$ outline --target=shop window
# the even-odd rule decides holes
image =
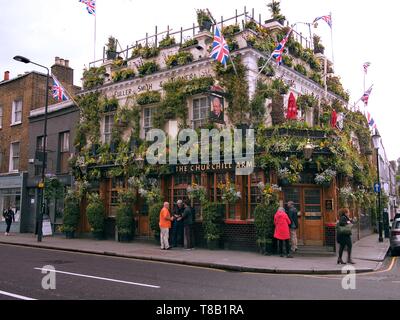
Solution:
[[[223,183],[221,184],[226,184],[228,180],[229,180],[231,184],[235,185],[235,176],[234,172],[225,173],[227,172],[223,173],[211,173],[208,175],[209,183],[209,191],[210,189],[209,197],[210,201],[213,201],[222,202],[222,193],[220,189],[218,188],[218,184]],[[226,213],[225,218],[228,219],[236,219],[235,214],[236,216],[235,209],[235,205],[226,205]]]
[[[291,201],[294,203],[294,207],[298,210],[296,211],[301,211],[301,209],[300,188],[288,188],[284,189],[284,203],[286,208],[289,201]]]
[[[108,204],[109,202],[108,215],[110,217],[115,217],[116,215],[117,207],[119,203],[118,202],[118,196],[120,191],[125,188],[125,179],[122,177],[115,177],[111,179],[110,178],[110,182],[108,194]]]
[[[319,189],[305,189],[304,192],[304,198],[305,212],[318,212],[318,213],[322,212],[321,209],[321,190]]]
[[[3,213],[2,212],[10,207],[13,211],[15,215],[15,222],[19,222],[20,220],[21,196],[21,189],[17,188],[14,188],[10,189],[0,189],[0,212]],[[0,221],[4,221],[5,220],[2,214],[1,214],[0,220]]]

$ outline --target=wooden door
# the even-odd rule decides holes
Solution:
[[[298,224],[299,226],[297,230],[297,237],[299,246],[304,244],[303,239],[303,229],[304,229],[303,225],[302,214],[303,210],[302,197],[302,189],[299,187],[288,187],[290,188],[285,188],[283,189],[284,195],[284,202],[285,208],[287,208],[287,204],[289,201],[293,201],[294,205],[298,212]]]
[[[303,191],[303,224],[304,230],[303,237],[305,245],[323,245],[323,220],[321,202],[321,188],[304,188]]]
[[[147,215],[139,215],[138,218],[138,235],[141,236],[145,236],[149,237],[151,232],[150,231],[149,220],[149,216]]]

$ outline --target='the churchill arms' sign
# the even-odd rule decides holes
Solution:
[[[228,171],[237,169],[250,168],[254,168],[254,163],[251,161],[241,161],[243,162],[229,163],[220,163],[198,164],[176,165],[175,168],[175,173],[188,173],[209,172]]]

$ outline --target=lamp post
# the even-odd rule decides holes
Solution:
[[[379,151],[380,139],[381,137],[378,132],[375,128],[375,132],[372,138],[373,143],[376,151],[377,173],[377,178],[379,186],[377,191],[378,199],[378,224],[379,238],[379,242],[383,242],[383,225],[381,207],[381,185],[380,181],[379,162]]]
[[[304,157],[306,160],[310,160],[312,156],[314,150],[314,146],[311,144],[310,140],[307,140],[307,142],[303,149]]]
[[[42,194],[41,195],[42,200],[41,207],[41,211],[39,215],[37,241],[40,242],[42,241],[42,229],[43,219],[45,208],[45,199],[44,195],[45,189],[45,179],[46,157],[46,153],[47,131],[47,123],[48,103],[48,99],[49,77],[49,69],[45,66],[36,63],[25,57],[17,55],[13,59],[26,64],[31,63],[40,67],[46,69],[47,73],[46,81],[45,98],[45,109],[44,120],[43,143],[43,150],[42,171],[42,175],[40,185]]]

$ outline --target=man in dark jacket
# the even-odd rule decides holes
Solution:
[[[182,216],[184,211],[184,207],[183,202],[182,200],[178,200],[177,203],[174,214],[173,213],[174,220],[172,224],[172,245],[173,247],[177,247],[178,245],[182,245],[183,247],[183,240],[184,232]]]
[[[189,205],[187,201],[185,201],[184,204],[183,218],[184,230],[184,247],[185,249],[189,249],[193,248],[192,233],[192,228],[194,220],[193,214],[192,213],[192,209]]]
[[[290,228],[290,229],[291,251],[296,252],[298,248],[297,245],[297,238],[298,220],[297,209],[295,208],[294,203],[293,201],[289,201],[288,204],[288,215],[291,221]]]
[[[14,220],[15,223],[15,216],[14,211],[10,208],[12,207],[8,207],[8,209],[3,211],[3,216],[5,219],[6,224],[7,226],[5,234],[7,236],[11,234],[9,233],[11,225]]]

